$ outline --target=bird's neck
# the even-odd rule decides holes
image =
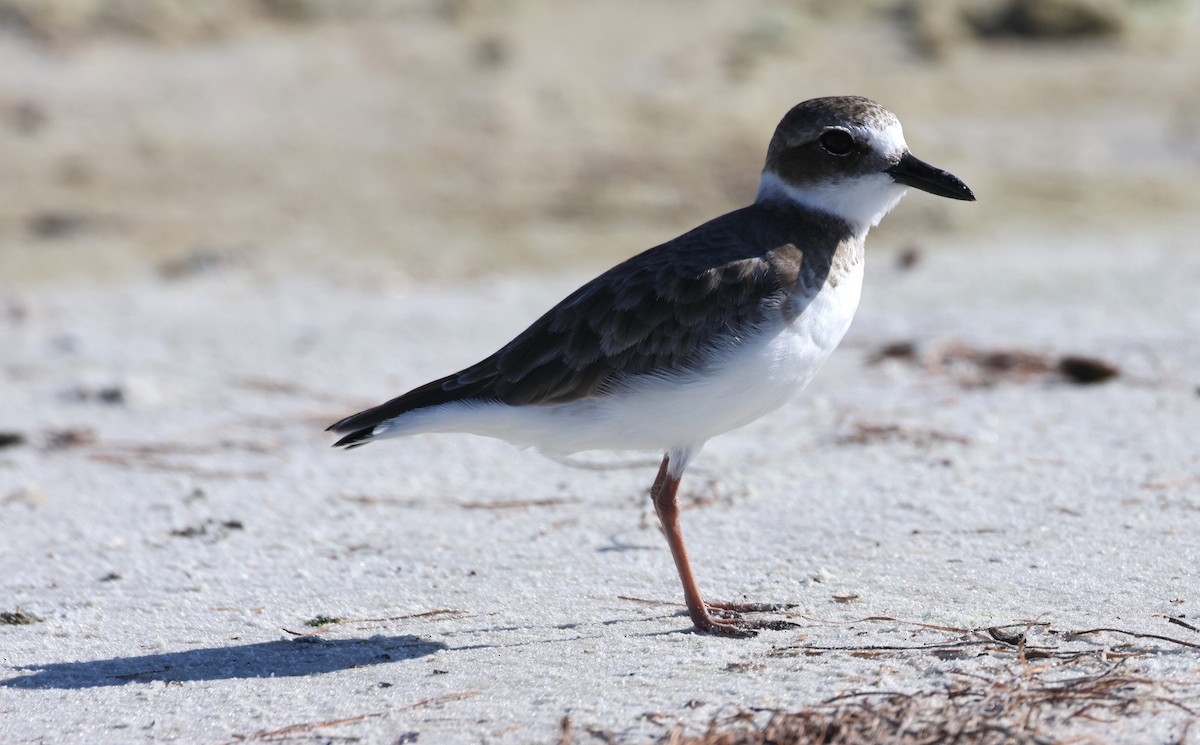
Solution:
[[[861,239],[895,206],[906,191],[905,187],[896,183],[887,174],[859,177],[849,181],[808,184],[802,187],[787,183],[772,171],[763,171],[755,199],[758,204],[782,203],[820,212],[835,217],[848,225],[855,236]]]

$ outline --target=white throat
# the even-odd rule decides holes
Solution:
[[[815,183],[799,187],[786,183],[774,172],[764,171],[761,176],[755,202],[774,201],[785,201],[830,214],[847,222],[857,235],[863,236],[883,218],[899,201],[907,191],[907,187],[897,183],[886,173],[871,174],[841,181]]]

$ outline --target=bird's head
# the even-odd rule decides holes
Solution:
[[[856,232],[864,233],[894,207],[910,186],[946,198],[974,201],[974,194],[960,179],[913,156],[908,148],[897,116],[870,99],[854,96],[816,98],[796,105],[783,117],[770,143],[758,191],[757,201],[785,200],[835,215],[848,223]]]

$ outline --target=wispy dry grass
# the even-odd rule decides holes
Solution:
[[[1128,662],[1104,663],[1094,659],[1081,670],[1079,661],[1031,666],[1012,666],[985,674],[956,671],[942,688],[915,692],[859,691],[838,695],[818,704],[787,711],[763,713],[741,712],[713,722],[703,734],[688,735],[678,727],[660,741],[668,745],[926,745],[937,743],[980,745],[1095,743],[1107,742],[1103,727],[1117,718],[1154,715],[1170,709],[1184,714],[1187,718],[1169,742],[1185,745],[1195,741],[1192,732],[1200,730],[1200,713],[1184,703],[1200,684],[1195,681],[1168,681],[1142,676],[1127,667]],[[592,729],[587,733],[601,742],[624,743],[622,739]],[[564,721],[563,745],[574,743],[570,721]]]
[[[815,704],[773,711],[741,709],[713,720],[702,733],[677,724],[657,741],[666,745],[926,745],[946,743],[976,745],[1110,743],[1113,723],[1170,715],[1175,730],[1165,742],[1183,745],[1200,742],[1193,733],[1200,732],[1200,681],[1163,679],[1138,670],[1138,659],[1152,654],[1175,653],[1192,654],[1199,644],[1170,636],[1118,629],[1057,630],[1040,622],[974,630],[907,623],[888,618],[869,618],[859,622],[888,622],[939,638],[931,643],[832,647],[813,646],[806,643],[776,649],[769,657],[841,654],[867,658],[928,656],[958,664],[920,688],[847,690]],[[561,745],[593,740],[616,745],[638,742],[597,728],[586,728],[586,737],[577,740],[579,727],[564,719]],[[1169,617],[1165,620],[1193,632],[1196,627]]]
[[[672,745],[839,745],[957,743],[980,745],[1016,743],[1055,743],[1099,741],[1087,734],[1099,721],[1139,714],[1152,714],[1165,708],[1183,709],[1193,719],[1198,714],[1177,700],[1180,688],[1196,684],[1156,680],[1127,671],[1123,661],[1064,678],[1061,664],[1010,670],[988,676],[958,672],[946,688],[910,693],[871,691],[842,694],[815,706],[770,715],[765,724],[757,724],[753,715],[738,715],[723,722],[716,722],[704,733],[694,737],[675,732],[666,739]],[[1175,741],[1186,743],[1188,724]]]

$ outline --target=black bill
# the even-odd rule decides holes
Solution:
[[[975,197],[970,188],[958,178],[917,158],[907,151],[898,164],[886,170],[896,182],[922,190],[938,196],[967,201],[975,201]]]

